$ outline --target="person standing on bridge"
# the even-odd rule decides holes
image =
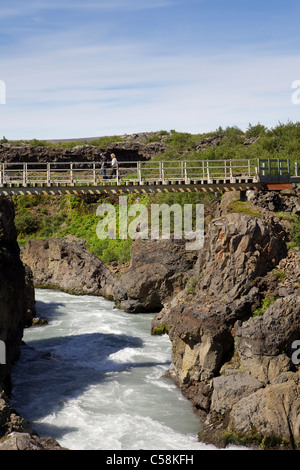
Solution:
[[[111,177],[117,176],[116,175],[116,174],[118,167],[118,162],[116,157],[114,153],[113,153],[110,155],[112,160],[111,163],[112,168],[111,171]]]
[[[101,174],[103,178],[103,179],[107,179],[106,173],[107,165],[107,159],[104,153],[100,153],[101,161]]]

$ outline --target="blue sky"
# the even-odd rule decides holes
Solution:
[[[184,132],[199,133],[213,131],[219,127],[236,126],[246,130],[248,124],[261,123],[271,128],[282,122],[299,120],[300,106],[292,102],[292,83],[300,78],[300,2],[295,0],[252,1],[234,0],[88,0],[84,2],[76,0],[45,1],[37,0],[1,0],[0,12],[0,81],[6,85],[5,104],[0,104],[0,135],[10,139],[56,139],[99,136],[172,129]]]

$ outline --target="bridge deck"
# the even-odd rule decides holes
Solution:
[[[73,194],[94,193],[101,194],[105,193],[182,192],[205,191],[209,192],[234,190],[241,191],[249,189],[288,189],[300,181],[295,165],[295,175],[291,175],[289,160],[254,160],[194,161],[160,161],[138,162],[120,162],[116,175],[110,176],[110,168],[106,169],[107,176],[101,175],[101,162],[60,162],[42,163],[38,162],[18,163],[0,163],[0,194],[8,195],[23,194],[49,194],[68,193]]]

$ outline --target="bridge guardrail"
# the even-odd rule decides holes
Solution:
[[[290,181],[291,177],[299,177],[298,164],[291,167],[289,159],[238,159],[236,160],[187,160],[149,161],[137,162],[129,161],[119,162],[119,167],[115,176],[111,177],[109,167],[105,178],[101,173],[101,162],[96,161],[90,162],[44,162],[0,163],[0,186],[50,186],[55,185],[59,186],[112,185],[133,184],[137,185],[150,184],[170,184],[175,183],[188,184],[198,182],[202,184],[209,184],[220,183],[229,184],[237,181],[272,182]]]

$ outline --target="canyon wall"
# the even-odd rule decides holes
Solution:
[[[10,198],[0,196],[0,337],[1,345],[5,345],[5,357],[3,357],[3,347],[1,351],[0,379],[0,450],[43,450],[60,449],[59,445],[51,438],[41,438],[33,431],[28,423],[12,409],[8,398],[12,390],[11,377],[12,367],[19,358],[24,326],[30,323],[35,313],[34,289],[31,270],[21,262],[19,247],[17,243],[17,235],[14,223],[14,205]]]
[[[293,345],[300,339],[300,251],[287,250],[288,230],[284,220],[280,220],[273,211],[285,206],[285,219],[299,211],[299,195],[295,193],[284,195],[266,193],[265,198],[260,195],[242,206],[244,213],[231,213],[235,199],[235,194],[225,195],[220,206],[220,216],[211,221],[206,233],[204,248],[200,251],[191,277],[185,288],[157,314],[152,322],[152,332],[168,332],[172,343],[172,365],[168,373],[191,401],[203,420],[205,427],[199,438],[223,446],[230,442],[244,443],[254,446],[286,448],[300,448],[300,405],[299,384],[300,377],[299,362],[295,361]],[[241,203],[237,207],[241,212]]]

